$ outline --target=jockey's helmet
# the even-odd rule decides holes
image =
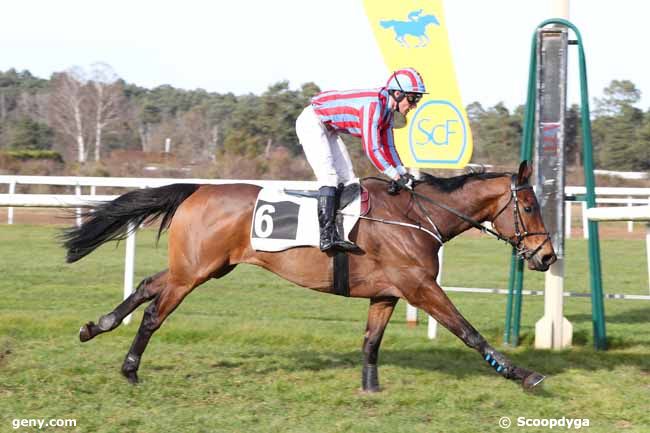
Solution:
[[[418,93],[422,94],[427,93],[422,76],[413,68],[404,68],[393,72],[387,82],[386,87],[388,90],[399,91],[403,93]]]

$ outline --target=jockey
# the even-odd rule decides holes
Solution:
[[[404,115],[416,106],[426,91],[421,75],[414,68],[405,68],[393,72],[384,87],[378,89],[343,91],[328,91],[317,94],[296,120],[296,132],[307,159],[320,184],[318,210],[320,229],[320,250],[324,251],[334,248],[345,251],[351,251],[359,248],[354,244],[342,239],[343,234],[336,231],[335,222],[337,185],[356,178],[351,161],[340,134],[349,134],[361,138],[364,150],[374,166],[402,187],[410,187],[412,179],[403,166],[395,148],[393,136],[393,116],[396,111]]]

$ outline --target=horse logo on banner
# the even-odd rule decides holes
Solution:
[[[441,25],[434,14],[420,16],[423,10],[419,9],[408,14],[408,21],[388,20],[381,20],[380,24],[383,28],[388,29],[392,28],[395,33],[395,39],[402,47],[411,48],[405,38],[409,35],[419,38],[419,43],[414,47],[424,47],[428,45],[430,41],[429,37],[426,34],[426,29],[430,24]]]
[[[471,131],[455,74],[448,34],[448,24],[445,20],[443,0],[409,0],[389,1],[363,0],[364,5],[372,31],[376,39],[389,73],[405,67],[413,67],[422,74],[428,94],[424,95],[416,110],[408,114],[405,127],[395,129],[394,136],[397,153],[405,167],[458,169],[465,167],[471,158],[473,146]]]

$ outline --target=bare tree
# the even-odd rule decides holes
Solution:
[[[4,89],[0,89],[0,121],[4,121],[7,116],[7,105],[6,100],[5,93]]]
[[[209,158],[208,151],[210,144],[213,139],[213,129],[208,125],[205,113],[205,108],[201,107],[196,107],[180,117],[180,131],[182,135],[180,146],[181,148],[185,147],[188,155],[191,155],[192,161],[202,161]]]
[[[152,152],[151,145],[151,133],[150,128],[148,123],[142,122],[138,127],[138,133],[139,133],[142,146],[142,152]]]
[[[110,132],[118,127],[125,102],[123,91],[123,87],[118,76],[110,65],[99,62],[91,65],[89,77],[91,86],[90,99],[94,113],[94,132],[95,138],[94,157],[95,161],[100,161],[101,156],[102,140],[103,134]]]
[[[84,125],[87,115],[86,111],[88,98],[87,86],[87,80],[85,72],[80,67],[74,67],[63,72],[54,74],[52,78],[53,90],[50,95],[49,108],[52,124],[56,130],[64,135],[73,139],[76,144],[77,161],[81,163],[85,163],[87,156],[86,142],[84,134]]]

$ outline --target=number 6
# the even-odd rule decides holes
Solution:
[[[267,204],[260,206],[256,212],[255,219],[255,227],[254,225],[255,233],[261,238],[266,238],[270,236],[273,231],[273,220],[270,214],[275,213],[275,209],[273,205]]]

